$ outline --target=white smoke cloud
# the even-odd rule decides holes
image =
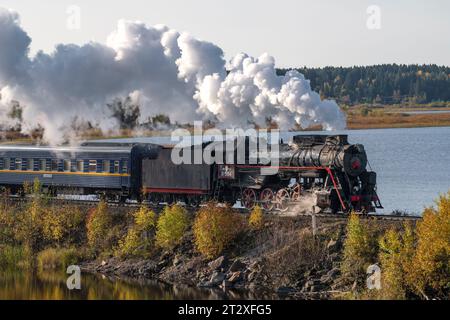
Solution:
[[[141,121],[160,113],[168,115],[172,121],[184,122],[206,119],[216,120],[222,126],[248,126],[254,123],[264,125],[268,117],[278,122],[283,129],[289,129],[296,125],[322,124],[326,129],[340,129],[345,127],[345,117],[334,101],[321,101],[319,95],[311,90],[309,83],[300,73],[292,71],[283,76],[276,75],[274,58],[266,54],[256,59],[240,53],[226,65],[222,49],[212,43],[199,40],[185,33],[180,33],[162,25],[151,27],[143,23],[120,20],[115,31],[109,36],[105,45],[93,42],[82,45],[57,45],[52,53],[39,52],[33,57],[29,56],[30,38],[20,25],[19,14],[0,8],[0,121],[3,125],[9,121],[6,116],[13,100],[19,101],[23,107],[22,131],[29,132],[39,125],[44,128],[44,140],[53,143],[61,143],[70,132],[71,122],[87,120],[106,131],[117,129],[117,124],[112,118],[106,105],[116,98],[128,96],[141,104]]]

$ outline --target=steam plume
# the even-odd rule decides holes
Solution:
[[[52,53],[39,52],[32,58],[29,54],[30,38],[20,25],[19,14],[0,8],[0,123],[5,126],[12,121],[7,115],[14,100],[23,105],[22,120],[22,131],[27,133],[40,125],[44,130],[44,140],[54,144],[61,143],[70,132],[71,124],[74,120],[91,122],[106,131],[117,129],[117,124],[106,105],[117,97],[130,97],[140,104],[140,120],[162,113],[170,116],[171,120],[181,122],[206,119],[215,121],[222,126],[246,127],[256,124],[264,126],[267,118],[276,121],[282,129],[291,129],[296,123],[303,127],[313,124],[322,124],[325,129],[340,129],[345,127],[345,118],[335,101],[322,101],[317,93],[311,90],[309,82],[302,74],[292,70],[284,76],[276,76],[275,59],[267,54],[254,58],[242,53],[237,55],[227,64],[224,59],[222,49],[212,43],[199,40],[185,33],[180,33],[162,25],[150,27],[143,23],[120,20],[105,45],[93,42],[80,46],[71,44],[57,45]]]

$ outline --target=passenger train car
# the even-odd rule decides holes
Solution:
[[[124,199],[129,198],[136,198],[140,193],[140,183],[141,177],[139,168],[143,157],[155,158],[156,154],[152,146],[135,145],[123,146],[90,146],[70,147],[24,146],[0,145],[0,185],[19,195],[23,190],[24,183],[32,183],[37,178],[43,187],[54,194],[58,193],[79,194],[101,194],[110,198]]]

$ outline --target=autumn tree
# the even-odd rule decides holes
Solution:
[[[428,208],[424,211],[422,220],[418,222],[417,229],[417,249],[413,260],[412,271],[412,275],[409,281],[416,291],[425,298],[450,298],[450,198],[450,191],[445,195],[441,195],[437,202],[437,208],[432,207]]]
[[[382,272],[382,278],[381,297],[385,299],[405,299],[411,296],[411,288],[408,284],[409,275],[412,267],[412,261],[415,250],[415,242],[414,231],[410,223],[405,223],[403,232],[398,231],[393,228],[389,229],[381,238],[379,242],[379,260],[381,264]]]
[[[366,277],[366,271],[368,266],[374,263],[376,259],[377,247],[376,238],[374,237],[367,224],[363,223],[360,218],[356,213],[352,213],[349,218],[346,230],[346,237],[344,243],[343,261],[341,267],[344,277],[349,281],[357,281],[357,283],[361,283]]]

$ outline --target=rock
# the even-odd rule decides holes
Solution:
[[[199,287],[210,287],[212,286],[210,282],[208,281],[202,281],[196,286]]]
[[[257,290],[259,287],[257,284],[252,282],[253,283],[251,283],[246,287],[250,290]]]
[[[336,267],[332,269],[326,274],[326,275],[331,278],[334,279],[340,274],[340,269]]]
[[[247,278],[247,281],[252,282],[255,278],[257,274],[257,271],[254,271],[250,273]]]
[[[286,295],[292,293],[296,291],[294,288],[286,286],[282,286],[277,289],[277,293],[281,295]]]
[[[337,241],[332,239],[331,238],[327,245],[327,247],[328,251],[332,252],[336,250],[337,248]]]
[[[355,280],[351,288],[351,291],[355,292],[357,290],[358,286],[358,284],[356,280]]]
[[[211,286],[216,286],[222,283],[225,279],[225,274],[221,273],[223,272],[218,272],[216,271],[211,275],[210,282]]]
[[[321,281],[316,279],[312,280],[307,280],[303,287],[301,291],[304,292],[311,292],[311,288],[315,287],[313,288],[315,289],[316,287],[321,285]]]
[[[248,266],[248,269],[251,271],[259,271],[261,267],[260,263],[257,259],[257,261],[255,261]]]
[[[344,282],[342,278],[339,278],[335,280],[334,281],[331,286],[331,289],[334,290],[340,289],[344,286]]]
[[[329,284],[333,282],[340,273],[340,270],[337,268],[333,268],[320,278],[320,280],[322,283]]]
[[[165,267],[167,265],[167,261],[164,259],[162,259],[162,260],[158,262],[157,266],[163,268],[161,267]]]
[[[173,266],[176,266],[180,264],[181,263],[181,259],[180,255],[175,255],[174,259],[173,260]]]
[[[240,280],[241,276],[241,272],[239,271],[237,271],[232,273],[228,280],[229,282],[234,283]]]
[[[224,289],[233,287],[233,285],[230,281],[224,280],[223,281],[221,285],[222,288]]]
[[[234,272],[244,270],[242,269],[246,268],[246,264],[244,263],[238,259],[231,264],[231,265],[229,269],[229,272]]]
[[[321,284],[317,284],[312,286],[311,286],[309,290],[309,292],[320,292],[324,290],[325,288],[325,286]]]
[[[102,260],[101,265],[104,266],[108,263],[104,260]]]
[[[208,267],[212,270],[219,270],[225,267],[225,266],[227,262],[225,257],[224,256],[220,256],[220,257],[208,263]]]
[[[337,260],[339,257],[339,253],[337,252],[333,253],[332,253],[328,255],[328,259],[333,262]]]

